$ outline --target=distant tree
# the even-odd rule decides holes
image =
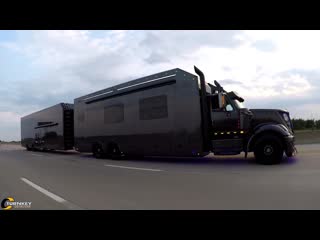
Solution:
[[[293,128],[296,130],[301,130],[306,128],[306,124],[305,120],[301,119],[292,119]]]
[[[320,120],[306,119],[308,120],[300,119],[294,119],[293,117],[292,122],[294,130],[312,129],[320,129]]]
[[[310,120],[306,120],[305,128],[309,129],[313,129],[315,124],[314,125],[314,120],[308,119]]]

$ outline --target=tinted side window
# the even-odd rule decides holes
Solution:
[[[104,108],[104,123],[109,124],[114,123],[118,123],[124,121],[124,105],[122,104],[119,104],[110,106]]]
[[[166,95],[162,95],[160,96],[150,97],[148,98],[140,99],[139,103],[140,113],[140,120],[148,120],[166,118],[168,117],[167,97]]]
[[[213,110],[219,109],[219,100],[218,95],[215,95],[211,97],[211,101],[212,109]]]

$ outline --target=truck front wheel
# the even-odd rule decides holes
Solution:
[[[293,157],[294,156],[293,152],[286,152],[286,156],[289,157]]]
[[[267,165],[280,163],[283,157],[284,149],[282,144],[279,138],[275,136],[271,135],[266,135],[264,136],[263,136],[256,142],[254,150],[254,154],[256,159],[256,162]]]

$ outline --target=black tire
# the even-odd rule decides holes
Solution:
[[[32,148],[28,146],[30,145],[26,145],[26,149],[27,151],[31,151],[32,149]]]
[[[142,154],[135,154],[129,153],[131,154],[122,154],[122,159],[127,160],[141,160],[145,159],[145,156]]]
[[[93,156],[98,159],[99,159],[103,158],[104,154],[103,150],[101,146],[102,145],[95,145],[93,148]]]
[[[142,160],[146,157],[142,154],[132,154],[127,156],[126,155],[126,159],[131,159]]]
[[[277,164],[281,162],[283,158],[284,150],[283,146],[279,137],[272,135],[266,135],[264,136],[263,136],[256,142],[254,150],[254,153],[256,160],[257,163],[266,165]]]
[[[293,157],[294,153],[293,155],[293,152],[289,152],[291,153],[286,153],[286,156],[289,157]]]
[[[120,149],[118,145],[119,144],[114,143],[110,143],[108,146],[108,152],[107,150],[108,156],[109,158],[113,160],[121,160],[123,158],[123,154]]]
[[[35,152],[39,151],[39,148],[38,148],[33,145],[32,146],[32,151],[36,151]]]

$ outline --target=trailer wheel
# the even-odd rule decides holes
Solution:
[[[31,149],[33,148],[29,147],[28,143],[26,146],[26,150],[29,151],[33,150]]]
[[[99,159],[103,157],[104,153],[103,154],[103,150],[101,146],[102,145],[96,145],[94,146],[93,147],[93,153],[94,157]]]
[[[108,143],[107,153],[109,157],[113,160],[120,160],[123,155],[123,154],[120,149],[118,145],[119,144],[114,143],[110,143],[109,145]]]
[[[255,145],[254,154],[257,162],[261,164],[267,165],[276,164],[280,163],[283,157],[284,149],[281,142],[279,138],[273,135],[265,135],[260,138]]]

